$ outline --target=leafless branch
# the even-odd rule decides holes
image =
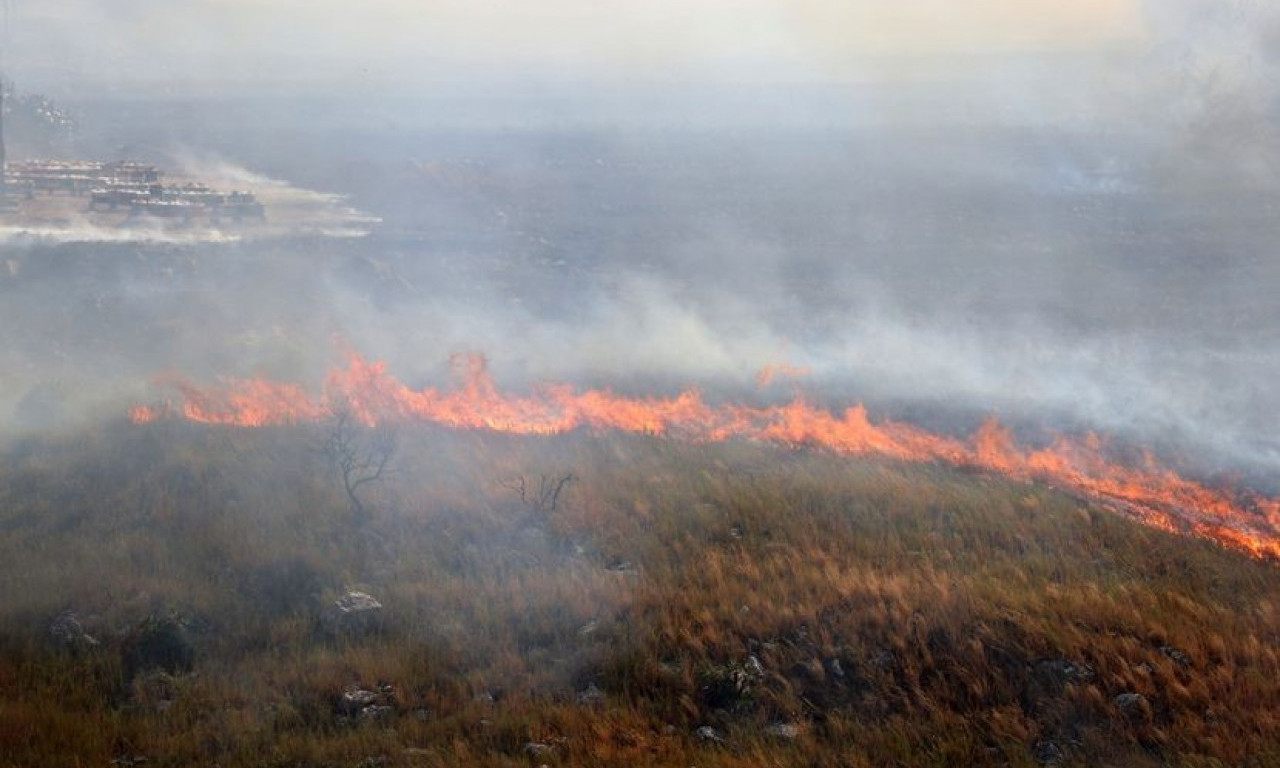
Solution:
[[[528,480],[522,475],[500,482],[501,487],[511,491],[518,496],[522,504],[535,514],[542,515],[555,511],[560,501],[561,496],[566,487],[577,478],[571,472],[556,476],[541,475],[536,490],[530,487]]]
[[[389,427],[377,427],[370,430],[361,427],[347,407],[340,406],[334,408],[331,424],[325,438],[326,452],[340,474],[345,492],[351,505],[352,514],[359,520],[367,518],[367,507],[359,492],[364,487],[387,476],[396,445],[396,432]]]

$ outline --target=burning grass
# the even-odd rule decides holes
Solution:
[[[1125,764],[1266,764],[1280,760],[1280,573],[1274,566],[1111,514],[1046,486],[926,464],[769,447],[752,442],[678,443],[645,436],[518,436],[402,427],[392,474],[371,487],[368,516],[356,517],[324,453],[325,426],[299,425],[252,430],[162,421],[13,446],[0,461],[0,549],[7,588],[0,614],[0,752],[12,766],[104,765],[147,757],[147,766],[758,765]],[[147,617],[176,617],[194,656],[192,670],[125,672]],[[326,605],[352,587],[374,594],[384,607],[378,625],[357,633],[326,628]],[[575,477],[554,505],[522,502],[511,479],[569,474]],[[70,608],[98,644],[67,650],[48,636],[50,620]],[[383,690],[389,712],[364,719],[342,710],[345,690]]]
[[[1249,493],[1211,487],[1179,475],[1146,451],[1139,462],[1122,462],[1099,436],[1058,437],[1053,444],[1035,449],[1018,446],[1011,432],[992,418],[968,440],[932,433],[903,422],[872,421],[861,404],[837,414],[816,407],[800,396],[786,404],[761,407],[733,404],[711,405],[694,389],[670,398],[628,398],[603,390],[578,391],[565,384],[545,384],[530,396],[504,394],[489,374],[484,356],[455,356],[453,361],[462,384],[454,390],[412,389],[388,373],[384,363],[371,363],[352,353],[347,368],[330,371],[322,396],[315,397],[298,384],[256,379],[233,381],[221,388],[203,389],[181,379],[168,382],[181,396],[180,403],[134,408],[131,418],[140,424],[175,415],[197,423],[257,427],[321,422],[338,408],[366,425],[409,421],[517,435],[565,434],[578,430],[672,436],[699,443],[746,439],[790,446],[815,446],[845,454],[882,457],[924,463],[941,462],[993,472],[1014,478],[1044,480],[1095,500],[1106,501],[1151,526],[1201,536],[1266,559],[1280,560],[1280,500]],[[760,374],[765,382],[776,373],[771,367]]]

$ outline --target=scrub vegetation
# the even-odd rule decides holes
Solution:
[[[860,459],[741,442],[701,446],[642,436],[517,437],[405,427],[354,504],[325,426],[224,429],[163,420],[13,443],[0,454],[0,762],[13,766],[486,766],[1277,765],[1280,756],[1280,569],[1202,541],[1154,530],[1054,489],[945,467]],[[353,462],[386,448],[377,435],[345,433],[344,447]],[[336,604],[368,599],[358,621]]]

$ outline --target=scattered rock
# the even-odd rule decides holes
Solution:
[[[377,599],[366,593],[357,591],[349,591],[330,605],[323,614],[323,620],[327,628],[332,632],[347,632],[359,634],[376,629],[380,625],[383,606]]]
[[[713,727],[704,725],[695,729],[694,734],[698,741],[708,744],[724,744],[724,739]]]
[[[600,707],[604,705],[606,701],[606,694],[594,684],[589,684],[585,690],[577,693],[576,698],[577,703],[581,706],[596,707]]]
[[[1144,719],[1150,716],[1150,708],[1146,697],[1141,694],[1129,692],[1117,695],[1112,701],[1124,716],[1133,719]]]
[[[1192,664],[1190,657],[1183,651],[1175,647],[1167,646],[1161,646],[1159,650],[1167,657],[1183,668],[1189,668]]]
[[[606,567],[607,570],[619,573],[634,573],[638,569],[629,561],[615,558],[609,561]]]
[[[1032,747],[1032,758],[1036,759],[1036,762],[1049,768],[1051,768],[1055,765],[1061,765],[1066,759],[1066,754],[1056,742],[1045,739],[1036,742],[1036,746]]]
[[[769,725],[765,729],[765,734],[773,738],[786,741],[791,741],[796,739],[800,734],[800,728],[797,724],[780,722]]]
[[[367,593],[356,591],[349,591],[334,602],[335,609],[342,614],[357,615],[381,610],[383,606],[377,599]]]
[[[373,704],[363,707],[359,712],[359,720],[367,722],[387,720],[392,714],[394,710],[392,706],[386,705]]]
[[[598,630],[598,622],[593,619],[578,629],[578,636],[589,636]]]
[[[524,745],[523,749],[524,753],[532,757],[538,758],[547,756],[553,752],[553,747],[548,744],[540,742],[529,742]]]
[[[894,668],[897,664],[897,658],[892,652],[886,649],[878,649],[868,660],[868,664],[873,668],[883,671],[887,671]]]
[[[1087,664],[1061,658],[1039,660],[1031,669],[1031,675],[1023,691],[1024,704],[1037,708],[1048,706],[1064,694],[1068,687],[1078,685],[1095,678],[1095,671]],[[1014,662],[1010,662],[1011,670],[1020,666]]]
[[[827,674],[835,678],[845,678],[845,672],[839,658],[830,658],[823,664]]]
[[[765,672],[762,663],[754,656],[749,656],[745,662],[714,667],[704,673],[702,677],[701,693],[705,702],[715,708],[728,708],[750,699],[755,688],[764,680]]]
[[[344,692],[338,701],[338,709],[340,713],[351,715],[361,711],[365,708],[374,704],[379,700],[379,694],[373,691],[357,688],[351,688]]]
[[[1066,659],[1047,659],[1037,663],[1035,668],[1037,675],[1047,682],[1051,682],[1060,687],[1069,684],[1075,684],[1092,680],[1095,676],[1095,672],[1089,664],[1079,663]]]
[[[1059,745],[1051,740],[1041,740],[1034,745],[1032,751],[1032,755],[1036,762],[1041,765],[1050,767],[1060,765],[1065,759],[1065,754]]]
[[[97,640],[86,633],[74,612],[67,610],[57,615],[49,625],[49,635],[58,644],[68,649],[77,650],[93,647],[99,644]]]

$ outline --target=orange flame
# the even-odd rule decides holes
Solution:
[[[812,370],[807,367],[782,363],[766,365],[756,375],[757,386],[762,388],[768,386],[774,381],[781,378],[800,379],[806,378],[812,374]]]
[[[742,438],[794,446],[816,446],[847,454],[884,456],[906,461],[943,462],[982,469],[1018,479],[1046,481],[1073,492],[1110,503],[1151,526],[1205,537],[1260,557],[1280,560],[1280,500],[1219,490],[1178,475],[1148,454],[1138,467],[1111,460],[1105,441],[1092,433],[1081,438],[1060,437],[1049,447],[1031,450],[1019,447],[1009,429],[990,419],[968,441],[931,433],[905,423],[888,420],[873,422],[861,404],[838,415],[814,406],[800,396],[783,406],[709,405],[695,389],[669,398],[631,398],[600,390],[580,391],[566,384],[546,384],[523,397],[499,391],[482,356],[456,356],[452,361],[463,385],[450,391],[411,388],[387,373],[385,365],[351,354],[348,367],[330,372],[321,397],[314,397],[299,385],[261,380],[231,380],[218,390],[201,389],[181,380],[166,382],[182,396],[177,404],[135,407],[129,415],[138,424],[175,416],[199,423],[254,427],[316,422],[342,406],[364,424],[413,419],[456,429],[475,429],[518,434],[557,434],[581,429],[665,435],[697,442]]]

